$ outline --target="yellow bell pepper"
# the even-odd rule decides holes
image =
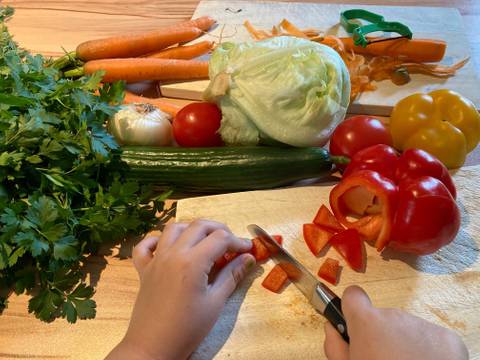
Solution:
[[[441,161],[450,169],[462,166],[468,153],[476,147],[480,139],[480,115],[471,101],[451,90],[442,89],[433,91],[427,94],[420,93],[411,95],[399,101],[395,106],[391,114],[390,129],[394,145],[398,149],[403,151],[409,148],[417,148],[422,149],[437,157]]]

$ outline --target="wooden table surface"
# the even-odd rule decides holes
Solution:
[[[133,240],[123,246],[89,258],[88,275],[89,281],[96,286],[97,316],[95,320],[81,321],[74,325],[69,325],[62,319],[49,324],[42,323],[27,313],[28,296],[11,297],[9,307],[0,317],[0,359],[21,359],[25,358],[50,359],[98,359],[104,357],[112,346],[121,339],[129,320],[129,316],[138,288],[138,280],[130,259]],[[195,0],[158,1],[132,0],[86,0],[81,1],[47,0],[0,0],[0,4],[7,4],[16,8],[16,14],[9,26],[17,41],[24,47],[34,52],[50,56],[56,56],[63,53],[62,47],[67,50],[73,50],[78,43],[85,40],[110,35],[119,31],[134,32],[166,25],[190,18],[197,4]],[[480,36],[477,29],[480,24],[480,2],[475,0],[432,0],[362,1],[341,1],[354,4],[362,3],[367,4],[441,6],[458,7],[464,19],[466,31],[471,41],[472,59],[480,75]],[[467,165],[479,164],[479,150],[468,157]],[[462,331],[462,327],[443,319],[443,324]],[[475,166],[471,176],[477,176],[479,167]],[[320,3],[333,1],[309,1]],[[480,224],[479,219],[469,219],[476,222]],[[439,313],[440,321],[443,314]]]

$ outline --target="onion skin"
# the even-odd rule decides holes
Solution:
[[[172,145],[172,128],[169,115],[150,105],[146,104],[137,104],[125,106],[109,121],[109,131],[121,145],[158,146],[168,146]]]

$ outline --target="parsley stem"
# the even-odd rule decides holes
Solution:
[[[77,68],[70,70],[64,72],[64,76],[68,78],[70,77],[74,78],[76,77],[80,77],[84,75],[84,71],[83,67],[77,67]]]
[[[61,57],[57,58],[56,60],[51,63],[50,67],[54,68],[58,70],[61,70],[70,65],[74,64],[77,58],[76,56],[77,56],[75,51],[73,51],[67,53]]]

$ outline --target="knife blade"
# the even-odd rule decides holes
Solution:
[[[268,249],[274,262],[280,265],[287,274],[290,280],[308,300],[316,311],[323,315],[334,327],[340,334],[347,343],[349,339],[346,322],[341,307],[341,299],[323,283],[317,280],[317,278],[313,275],[299,262],[281,246],[265,231],[257,225],[251,224],[246,227],[251,235],[258,238]]]

